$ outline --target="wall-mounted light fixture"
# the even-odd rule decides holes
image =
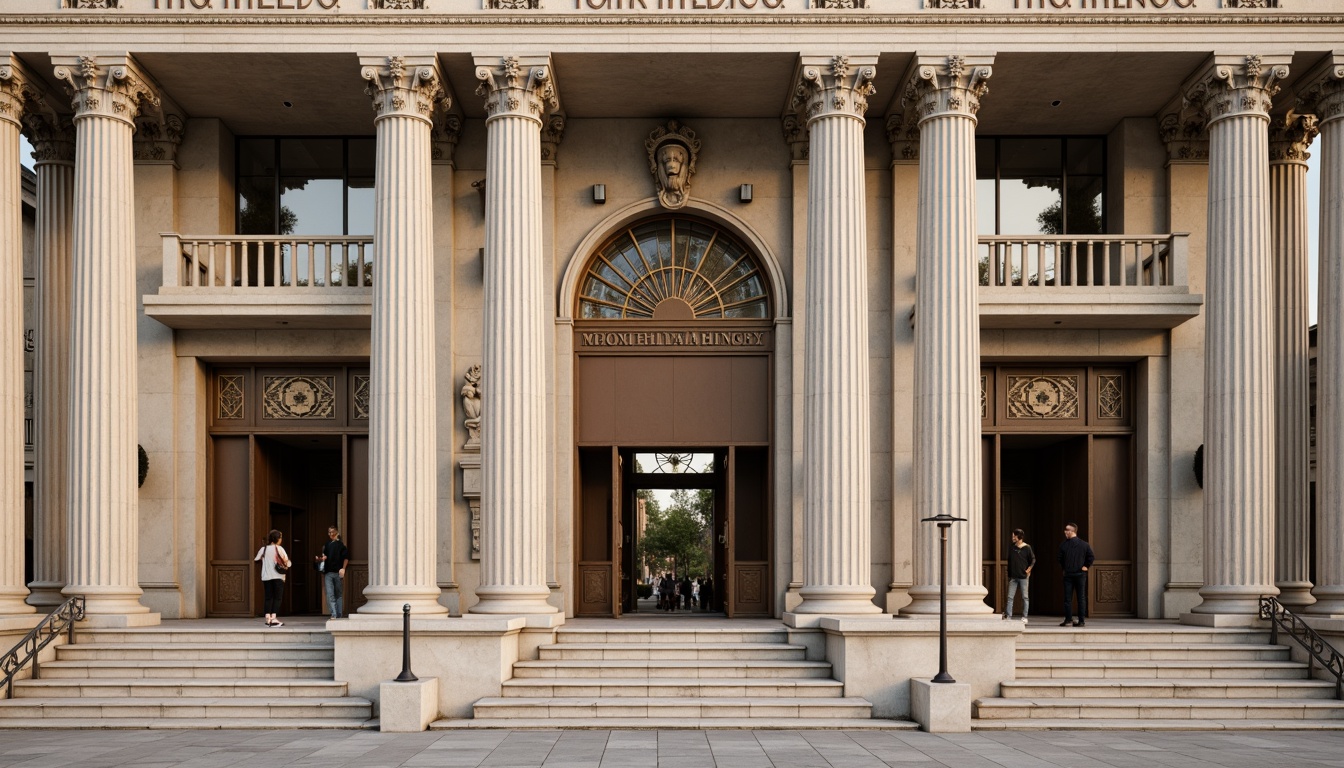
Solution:
[[[753,188],[752,184],[741,184],[739,190],[739,199],[741,203],[748,203],[752,202],[753,196]]]
[[[594,203],[601,205],[606,203],[606,195],[605,184],[594,184],[592,188],[592,198]]]

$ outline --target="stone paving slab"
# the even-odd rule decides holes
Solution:
[[[938,735],[904,731],[468,731],[386,734],[363,731],[119,731],[115,732],[13,731],[0,734],[0,768],[118,768],[265,768],[288,766],[323,768],[496,768],[1166,768],[1255,768],[1344,766],[1344,732],[1196,732],[1108,731],[980,732],[968,734]]]

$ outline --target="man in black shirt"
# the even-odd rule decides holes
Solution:
[[[1036,561],[1033,549],[1024,540],[1024,531],[1019,528],[1012,531],[1012,544],[1008,553],[1008,575],[1007,596],[1003,618],[1009,621],[1012,617],[1015,594],[1020,588],[1022,596],[1022,621],[1027,624],[1029,613],[1029,592],[1028,588],[1029,578]]]
[[[321,555],[316,558],[319,570],[323,573],[323,578],[327,601],[332,619],[343,618],[343,582],[349,559],[348,547],[340,540],[340,532],[334,525],[328,528],[329,541],[324,545]]]
[[[1087,573],[1095,558],[1093,551],[1089,544],[1077,536],[1077,525],[1069,522],[1064,529],[1065,540],[1061,543],[1058,554],[1058,561],[1063,570],[1064,600],[1064,620],[1059,626],[1066,626],[1071,623],[1076,627],[1084,626],[1087,612]],[[1078,619],[1074,621],[1072,615],[1073,596],[1076,591],[1078,598]]]

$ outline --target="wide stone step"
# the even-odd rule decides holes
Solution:
[[[1016,649],[1016,660],[1056,660],[1065,654],[1069,660],[1162,660],[1166,659],[1234,661],[1264,660],[1285,661],[1290,659],[1290,650],[1287,646],[1262,644],[1201,644],[1184,647],[1165,643],[1077,643],[1064,648],[1054,644],[1020,642]]]
[[[294,678],[332,680],[334,673],[333,661],[248,660],[244,663],[234,660],[219,661],[203,660],[116,660],[82,659],[78,660],[59,660],[42,663],[40,673],[43,679],[123,679],[132,678],[155,679],[231,679]]]
[[[14,698],[182,698],[298,698],[307,697],[328,698],[345,697],[348,692],[347,683],[328,680],[291,680],[271,678],[220,680],[198,679],[51,679],[45,677],[39,680],[26,680],[15,683]]]
[[[1316,720],[1344,718],[1344,702],[1332,700],[1304,699],[1236,699],[1158,698],[1057,699],[1049,698],[991,698],[975,701],[975,716],[983,720],[1004,719],[1094,719],[1167,720],[1201,719],[1216,720]]]
[[[909,731],[918,730],[918,724],[912,721],[863,718],[769,718],[755,717],[727,718],[679,717],[674,720],[665,720],[659,717],[593,717],[589,718],[567,718],[563,724],[564,729],[631,730],[897,730]],[[553,730],[557,728],[556,720],[548,718],[501,718],[497,719],[464,719],[435,721],[430,726],[431,730],[484,729],[530,730]]]
[[[333,648],[333,638],[325,630],[293,629],[286,627],[267,629],[258,618],[256,630],[240,629],[212,631],[196,629],[185,630],[166,627],[156,627],[136,629],[106,629],[76,630],[76,644],[89,643],[105,644],[114,643],[149,644],[168,643],[203,644],[258,644],[271,643],[312,645]]]
[[[1268,644],[1270,635],[1267,630],[1247,629],[1182,628],[1164,627],[1129,627],[1122,629],[1101,627],[1067,628],[1057,627],[1058,619],[1046,617],[1029,625],[1020,638],[1021,643],[1039,644],[1044,643],[1069,646],[1076,644],[1123,644],[1128,643],[1147,644],[1199,645],[1216,644]]]
[[[866,718],[871,716],[871,703],[862,698],[809,699],[768,697],[750,698],[660,697],[600,698],[591,697],[523,699],[490,697],[482,699],[473,706],[476,719],[545,718],[564,720],[580,718],[651,718],[664,722],[672,722],[682,717],[699,718]]]
[[[79,718],[136,719],[159,718],[173,719],[260,718],[336,718],[351,720],[371,718],[372,705],[368,700],[351,697],[327,698],[255,698],[233,697],[201,698],[119,698],[47,699],[22,699],[0,700],[0,721],[10,718],[35,718],[58,719]]]
[[[774,643],[704,643],[686,644],[660,642],[655,643],[560,643],[540,646],[540,660],[571,660],[590,659],[613,660],[650,660],[654,661],[716,659],[721,660],[801,660],[805,658],[805,646]]]
[[[74,718],[54,717],[42,719],[0,717],[0,730],[190,730],[263,730],[346,729],[350,730],[375,728],[377,723],[364,716],[350,718],[331,717],[311,718],[271,717],[241,718],[178,718],[134,717],[108,719],[102,718]]]
[[[73,645],[63,646],[57,649],[57,658],[61,660],[232,660],[239,661],[288,659],[292,661],[307,660],[311,661],[332,660],[333,648],[291,643],[244,644],[213,643],[204,644],[138,643],[119,643],[111,644],[79,642]]]
[[[641,679],[696,678],[712,679],[729,678],[764,679],[793,678],[831,678],[832,665],[824,661],[792,660],[651,660],[643,659],[609,660],[595,659],[561,660],[524,660],[514,664],[514,678],[591,678],[614,679],[620,678]]]
[[[556,642],[562,644],[655,644],[752,643],[787,644],[788,632],[782,629],[689,629],[667,630],[652,628],[643,629],[617,630],[573,629],[562,627],[556,632]]]
[[[1334,720],[1248,719],[1214,720],[1192,719],[1171,720],[1097,719],[1005,718],[1001,719],[977,719],[972,721],[972,729],[976,731],[1060,731],[1075,730],[1098,731],[1279,731],[1283,730],[1302,731],[1344,731],[1344,721]]]
[[[1335,683],[1321,680],[1275,680],[1245,679],[1171,680],[1119,679],[1077,679],[1019,680],[1002,683],[1002,697],[1017,699],[1062,698],[1176,698],[1251,699],[1333,699],[1335,692]]]
[[[555,678],[550,679],[516,678],[503,683],[503,695],[507,698],[648,697],[737,698],[750,697],[841,698],[844,691],[843,683],[835,680],[815,678],[797,679],[696,678],[636,679]]]
[[[1130,679],[1202,679],[1221,678],[1290,680],[1308,678],[1308,666],[1302,662],[1253,660],[1249,661],[1127,660],[1083,661],[1061,660],[1018,660],[1015,666],[1017,679],[1060,679],[1083,678]]]

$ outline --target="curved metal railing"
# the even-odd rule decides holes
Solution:
[[[5,689],[5,698],[12,698],[14,677],[31,662],[33,679],[38,679],[40,672],[39,653],[64,632],[67,636],[67,642],[73,643],[75,623],[84,619],[85,600],[84,596],[73,596],[49,613],[16,645],[0,657],[0,671],[4,676],[0,683]]]
[[[1270,621],[1270,644],[1277,644],[1280,630],[1284,631],[1301,645],[1309,654],[1309,677],[1315,677],[1313,659],[1335,678],[1335,693],[1337,699],[1344,699],[1344,657],[1312,628],[1272,596],[1261,596],[1259,606],[1259,617]]]

